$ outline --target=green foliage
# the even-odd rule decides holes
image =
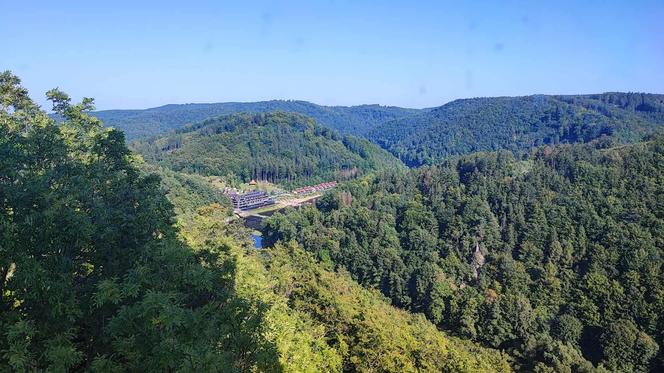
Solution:
[[[286,298],[293,309],[308,316],[323,328],[321,338],[341,355],[344,371],[361,372],[377,371],[384,372],[420,372],[459,372],[510,371],[505,355],[446,336],[422,317],[413,315],[390,306],[379,293],[363,289],[346,274],[339,274],[321,269],[312,256],[293,244],[283,245],[279,244],[268,250],[266,262],[270,275],[275,282],[276,292]]]
[[[148,141],[134,143],[133,148],[149,162],[174,171],[222,176],[235,175],[245,182],[254,179],[291,184],[307,184],[337,179],[347,179],[374,169],[393,167],[401,167],[398,160],[369,142],[349,136],[341,136],[329,129],[316,125],[312,119],[300,115],[277,112],[266,114],[240,114],[212,119],[181,129],[171,135]]]
[[[573,316],[565,314],[561,314],[556,320],[553,325],[552,329],[552,333],[554,337],[566,343],[571,343],[569,344],[576,345],[579,341],[583,330],[583,326],[582,322]]]
[[[229,199],[218,186],[214,184],[207,178],[198,175],[172,171],[161,167],[142,162],[138,162],[137,166],[144,175],[155,175],[159,176],[162,188],[165,192],[168,200],[173,206],[179,230],[186,231],[192,229],[192,224],[198,215],[199,208],[215,204],[225,216],[219,218],[225,222],[222,234],[234,238],[237,244],[250,244],[250,235],[243,225],[241,220],[234,218],[232,214],[233,209]]]
[[[646,372],[650,361],[657,353],[659,346],[649,335],[639,330],[633,322],[628,320],[620,320],[607,327],[601,337],[602,346],[607,364],[610,369],[623,372]]]
[[[519,369],[578,371],[606,368],[617,371],[656,371],[662,367],[664,338],[664,275],[662,271],[664,252],[664,137],[656,137],[647,142],[605,149],[603,142],[540,148],[522,161],[508,152],[480,153],[415,170],[384,172],[343,185],[319,200],[316,207],[305,207],[275,215],[263,222],[264,245],[295,240],[330,268],[347,272],[362,285],[376,289],[404,309],[423,313],[441,329],[511,353]]]
[[[235,279],[239,267],[237,249],[225,241],[232,226],[225,223],[227,209],[211,206],[214,218],[220,225],[218,229],[195,229],[205,223],[205,218],[196,218],[189,226],[197,240],[179,238],[173,226],[173,211],[154,175],[142,176],[134,165],[121,132],[102,129],[98,121],[88,116],[91,100],[73,106],[63,92],[51,91],[49,97],[65,120],[58,126],[32,103],[16,77],[4,72],[0,77],[0,172],[0,364],[1,371],[231,371],[246,370],[277,371],[288,370],[288,364],[280,362],[280,341],[262,332],[266,315],[259,301],[239,293]],[[316,358],[325,364],[311,367],[318,369],[334,362],[316,349],[301,359]],[[298,341],[307,340],[316,345],[315,339],[304,332],[296,334]]]
[[[447,157],[481,151],[508,150],[522,154],[532,148],[546,144],[587,142],[603,136],[611,136],[612,141],[633,141],[641,139],[645,135],[661,130],[664,125],[664,95],[626,93],[607,93],[599,95],[571,96],[543,96],[480,98],[457,100],[429,111],[393,120],[377,126],[363,135],[372,141],[387,149],[409,166],[433,164]]]

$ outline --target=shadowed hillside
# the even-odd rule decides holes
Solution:
[[[595,95],[565,96],[549,96],[539,95],[520,97],[477,98],[458,100],[420,114],[391,121],[378,126],[367,133],[366,137],[388,150],[411,166],[430,164],[450,156],[472,153],[477,151],[506,150],[522,153],[533,147],[545,144],[587,142],[602,136],[611,136],[620,142],[638,141],[644,135],[661,130],[664,126],[664,95],[621,93],[608,93]]]

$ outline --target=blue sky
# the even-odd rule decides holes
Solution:
[[[34,98],[46,106],[42,94],[50,88],[59,87],[78,99],[83,96],[95,97],[98,109],[151,107],[171,103],[300,99],[328,105],[348,105],[370,103],[415,107],[437,106],[457,98],[506,95],[594,93],[608,91],[639,91],[664,93],[664,1],[452,1],[231,1],[138,1],[0,1],[0,70],[9,69],[20,76]]]

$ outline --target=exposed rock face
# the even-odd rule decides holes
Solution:
[[[473,276],[474,278],[478,278],[479,272],[481,268],[485,263],[486,261],[485,257],[480,248],[479,243],[477,243],[476,246],[473,256],[472,266],[473,270]]]

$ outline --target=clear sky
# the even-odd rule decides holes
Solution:
[[[95,97],[98,109],[151,107],[169,103],[243,101],[278,99],[300,99],[328,105],[349,105],[371,103],[412,107],[437,106],[456,98],[505,95],[594,93],[608,91],[639,91],[664,93],[664,0],[646,1],[442,1],[238,1],[60,1],[0,0],[0,70],[9,69],[20,76],[35,99],[44,105],[43,92],[57,86],[78,99],[83,96]]]

